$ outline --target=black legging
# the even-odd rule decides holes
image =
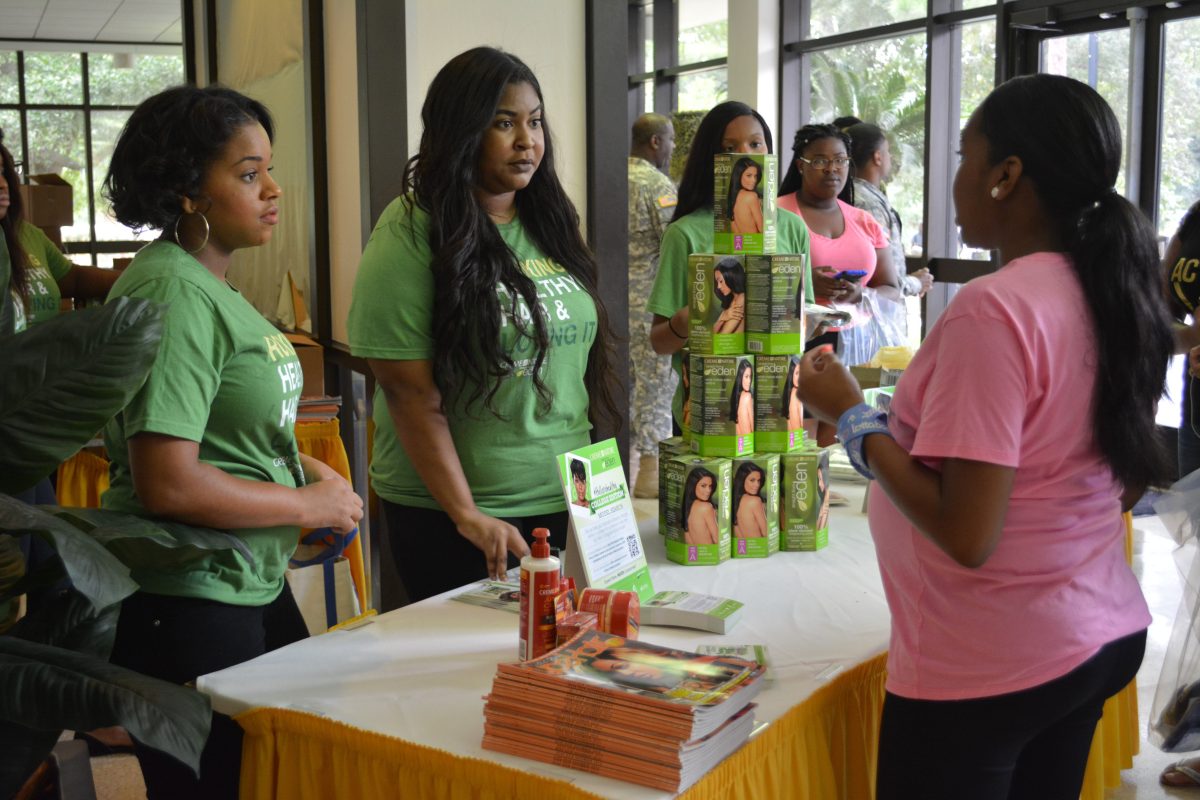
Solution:
[[[451,518],[442,510],[400,505],[383,500],[392,559],[411,603],[487,577],[487,562],[483,553],[459,533]],[[566,541],[567,515],[566,510],[556,513],[524,517],[502,517],[504,521],[516,527],[528,544],[532,542],[532,530],[542,527],[549,529],[551,546],[563,549]],[[508,569],[517,566],[517,560],[509,553]]]
[[[1118,692],[1136,676],[1145,649],[1145,630],[1109,643],[1082,665],[1062,677],[1027,690],[985,698],[954,701],[913,700],[886,693],[880,736],[876,800],[1078,800],[1093,736],[1106,699]]]

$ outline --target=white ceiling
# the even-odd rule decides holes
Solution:
[[[87,42],[140,42],[178,45],[182,40],[181,0],[0,0],[0,37],[7,39],[38,40],[63,40]]]

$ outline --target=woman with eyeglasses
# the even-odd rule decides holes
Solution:
[[[809,229],[813,290],[817,303],[825,305],[840,304],[855,306],[861,301],[864,286],[874,288],[890,300],[901,303],[900,280],[892,264],[887,234],[870,214],[853,206],[853,188],[848,182],[851,166],[849,136],[831,125],[805,125],[796,132],[793,148],[793,160],[779,189],[777,206],[801,215]],[[841,328],[836,328],[812,339],[805,349],[827,344],[837,347]],[[834,443],[834,427],[820,422],[817,433],[818,443],[823,446]],[[862,271],[861,277],[852,279],[836,278],[842,271]]]

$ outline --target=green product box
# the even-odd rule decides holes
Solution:
[[[659,442],[658,449],[659,490],[658,495],[658,525],[660,534],[665,534],[666,528],[666,484],[667,464],[672,457],[690,453],[689,443],[681,436],[675,436]]]
[[[714,155],[714,193],[713,197],[714,251],[720,254],[773,254],[776,250],[776,189],[778,182],[776,156],[769,154],[751,154],[730,153]]]
[[[746,323],[746,351],[755,354],[772,354],[783,355],[803,352],[805,340],[804,295],[809,273],[809,257],[805,254],[788,255],[754,255],[745,257],[746,291],[745,311]]]
[[[694,354],[736,354],[746,352],[746,338],[745,315],[747,297],[745,264],[742,257],[707,254],[691,254],[688,259],[689,291],[689,349]]]
[[[704,356],[692,354],[690,358],[690,410],[688,415],[692,433],[690,441],[691,452],[704,456],[717,456],[729,458],[749,455],[755,452],[754,419],[754,357],[749,355]]]
[[[781,548],[785,551],[813,551],[822,549],[828,545],[829,498],[828,493],[829,471],[829,454],[827,449],[811,447],[798,452],[781,455],[782,464],[780,500],[781,504],[780,520],[782,539]]]
[[[730,522],[732,461],[722,458],[702,458],[690,455],[672,457],[667,463],[666,478],[666,509],[665,543],[667,559],[688,566],[706,566],[715,565],[730,558],[731,544]]]
[[[755,445],[758,452],[784,453],[801,449],[804,445],[803,416],[803,407],[798,392],[800,355],[755,355]]]
[[[732,467],[733,479],[731,507],[732,558],[764,558],[780,550],[779,507],[780,455],[773,453],[759,453],[747,458],[734,459]]]
[[[691,386],[690,369],[690,350],[686,347],[679,351],[680,362],[678,379],[679,383],[679,389],[678,393],[680,398],[681,437],[684,443],[689,443],[691,438],[690,409]]]

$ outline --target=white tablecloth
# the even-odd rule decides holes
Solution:
[[[198,688],[211,696],[215,709],[231,716],[263,706],[293,708],[466,757],[479,758],[572,782],[581,788],[612,798],[660,798],[666,795],[647,788],[481,749],[483,696],[489,691],[497,662],[517,659],[517,617],[511,613],[450,601],[457,590],[380,616],[361,628],[334,632],[302,641],[238,666],[199,678]],[[656,589],[681,589],[734,598],[745,603],[741,620],[725,636],[687,629],[642,627],[641,639],[687,649],[703,644],[767,644],[774,678],[759,696],[758,720],[771,722],[808,697],[840,671],[881,653],[888,645],[889,617],[865,517],[861,512],[863,485],[839,483],[836,488],[850,499],[850,506],[831,510],[829,547],[816,553],[779,553],[767,559],[735,559],[715,567],[685,567],[668,562],[653,519],[642,523],[642,536]]]

